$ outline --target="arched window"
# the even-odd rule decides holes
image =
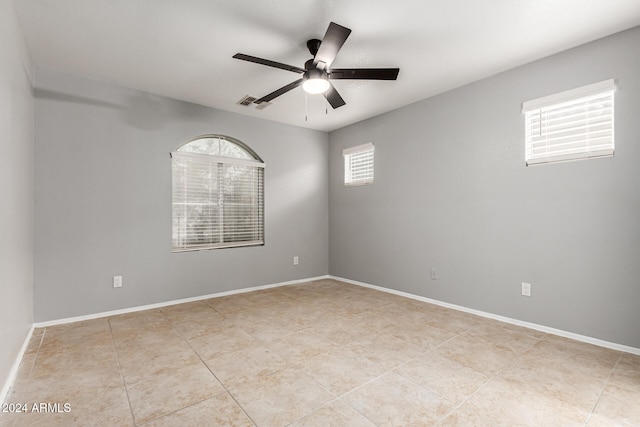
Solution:
[[[196,138],[182,145],[172,154],[172,198],[173,220],[172,235],[174,252],[193,250],[256,245],[264,245],[264,163],[254,151],[242,142],[230,137],[218,135],[204,135]]]

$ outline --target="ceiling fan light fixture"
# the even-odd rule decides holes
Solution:
[[[325,92],[329,89],[330,85],[326,73],[321,70],[317,69],[311,69],[306,71],[303,77],[303,88],[307,93],[312,94],[320,94]]]

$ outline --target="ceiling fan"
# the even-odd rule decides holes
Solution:
[[[335,69],[329,68],[352,31],[331,21],[323,40],[312,39],[307,42],[307,46],[313,58],[305,62],[304,68],[297,67],[240,53],[234,54],[234,58],[302,74],[302,78],[291,83],[253,102],[257,104],[268,102],[281,95],[301,85],[306,92],[312,94],[323,94],[329,103],[334,109],[347,104],[329,80],[348,79],[377,80],[396,80],[400,68],[349,68]]]

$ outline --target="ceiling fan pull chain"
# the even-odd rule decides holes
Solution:
[[[305,91],[305,122],[308,121],[308,95]]]

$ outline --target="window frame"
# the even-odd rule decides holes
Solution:
[[[344,175],[343,180],[346,187],[358,186],[370,184],[374,183],[375,171],[375,145],[371,142],[343,149]],[[362,156],[359,167],[357,163],[353,163],[353,156]],[[354,166],[361,169],[366,166],[368,169],[358,171],[354,174]],[[370,156],[370,160],[366,157]]]
[[[203,250],[264,245],[264,175],[265,163],[249,146],[234,138],[225,135],[209,134],[199,136],[180,145],[171,153],[172,163],[172,252],[176,253]],[[189,216],[186,212],[186,206],[197,205],[196,199],[177,201],[180,197],[189,197],[184,191],[176,191],[176,178],[180,173],[183,180],[189,179],[189,166],[192,172],[202,165],[209,168],[209,174],[205,174],[205,180],[199,185],[203,187],[193,190],[196,194],[208,185],[216,188],[210,194],[210,198],[206,206],[215,212],[208,212],[205,222],[208,228],[205,234],[211,241],[198,244],[193,237],[189,238],[189,228],[193,229],[193,217],[191,224],[181,225],[178,231],[176,222],[183,218],[189,222]],[[244,223],[238,221],[241,217],[234,211],[231,224],[225,221],[225,206],[230,203],[224,196],[235,196],[236,185],[240,185],[240,191],[247,191],[241,187],[248,184],[254,187],[247,192],[240,194],[251,198],[251,204],[247,205],[251,211],[250,222],[258,221],[245,233],[254,234],[257,238],[242,240],[226,240],[230,235],[232,239],[242,232]],[[187,145],[203,139],[219,139],[235,145],[252,158],[230,157],[183,150]],[[250,167],[248,179],[243,178],[230,184],[225,173],[232,173],[233,168]],[[176,208],[177,202],[185,206],[184,216],[176,216]],[[220,241],[214,242],[216,235]],[[188,162],[181,164],[177,161]],[[189,165],[189,160],[194,163]],[[228,188],[232,189],[230,194]]]

